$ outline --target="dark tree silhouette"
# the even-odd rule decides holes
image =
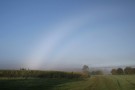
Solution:
[[[116,75],[117,74],[117,70],[116,69],[112,69],[111,71],[112,75]]]
[[[125,74],[135,74],[135,68],[130,67],[126,67],[124,70]]]
[[[122,68],[114,69],[111,70],[112,75],[118,75],[127,74],[128,75],[135,74],[135,68],[129,67],[127,67],[123,70]]]
[[[134,75],[135,73],[135,68],[132,68],[132,71]]]
[[[125,73],[124,72],[122,68],[118,68],[117,70],[117,74],[121,75]]]

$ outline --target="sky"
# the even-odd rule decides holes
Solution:
[[[87,65],[91,67],[110,66],[131,65],[135,65],[135,1],[133,0],[73,0],[0,0],[0,69],[16,69],[20,68],[41,69],[49,69],[53,70],[57,68],[80,68],[84,65]]]

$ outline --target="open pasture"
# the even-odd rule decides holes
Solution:
[[[81,79],[67,79],[61,78],[30,78],[26,79],[16,78],[13,79],[1,78],[0,83],[0,90],[135,90],[135,75],[96,75],[98,76],[94,75],[96,76],[91,76],[91,78]]]

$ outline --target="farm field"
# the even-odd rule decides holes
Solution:
[[[11,79],[1,78],[0,83],[0,90],[135,90],[135,75],[99,75],[95,76],[91,76],[91,78],[85,79],[56,79],[50,78],[44,79],[46,78],[38,79],[18,79]]]
[[[53,89],[56,90],[135,90],[135,76],[133,75],[110,75],[106,76],[93,76],[90,78],[86,80],[82,81],[67,83],[62,85],[58,85],[60,86]]]

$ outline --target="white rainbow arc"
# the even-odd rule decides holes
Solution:
[[[34,69],[38,69],[44,60],[48,60],[49,57],[48,57],[54,50],[57,45],[59,45],[59,44],[63,39],[64,38],[69,35],[73,33],[72,32],[81,26],[88,21],[88,19],[89,15],[81,15],[83,16],[75,17],[74,17],[68,20],[64,20],[66,21],[55,25],[56,26],[52,28],[49,30],[54,32],[50,32],[46,37],[46,33],[44,37],[43,35],[42,37],[38,42],[36,46],[27,58],[26,57],[27,63],[25,64],[25,68],[26,67]]]

